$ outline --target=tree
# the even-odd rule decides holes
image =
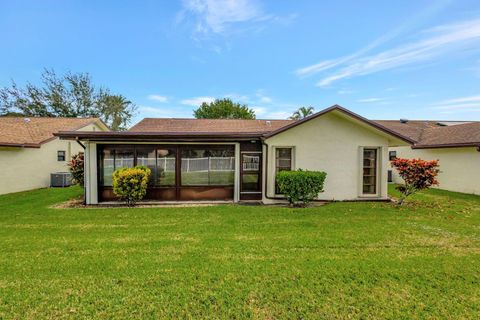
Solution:
[[[125,130],[127,127],[130,120],[133,116],[134,110],[132,102],[128,100],[122,95],[117,95],[103,94],[99,100],[100,109],[103,120],[114,130]]]
[[[427,189],[434,185],[438,185],[439,184],[436,178],[439,172],[438,166],[439,168],[438,160],[427,161],[419,159],[410,159],[396,158],[390,162],[394,168],[395,168],[404,181],[404,185],[398,186],[397,188],[402,194],[398,202],[399,205],[402,205],[407,197],[417,192],[417,191]]]
[[[86,73],[69,73],[59,76],[52,70],[45,69],[41,77],[41,85],[37,86],[28,82],[22,89],[13,80],[11,87],[0,88],[0,116],[15,115],[34,117],[99,117],[114,130],[125,129],[136,109],[135,105],[124,97],[120,95],[111,94],[109,90],[104,88],[99,88],[93,85],[90,75]]]
[[[296,111],[294,112],[290,118],[290,119],[295,120],[299,120],[311,115],[314,113],[314,108],[310,106],[308,107],[301,107]]]
[[[200,119],[255,119],[255,112],[246,105],[242,105],[238,103],[234,103],[231,99],[226,98],[222,99],[217,99],[211,103],[203,102],[200,107],[194,110],[194,114],[195,118]]]

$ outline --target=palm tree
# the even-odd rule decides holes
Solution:
[[[103,118],[105,122],[109,124],[111,129],[115,131],[120,130],[125,130],[128,123],[136,109],[136,106],[130,101],[122,95],[113,95],[106,93],[101,98]]]
[[[314,113],[314,108],[311,106],[307,107],[301,107],[296,111],[294,112],[290,118],[290,119],[295,120],[299,120],[311,115]]]

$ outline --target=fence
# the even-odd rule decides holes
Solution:
[[[181,168],[182,172],[195,172],[218,171],[235,171],[235,157],[204,157],[202,158],[181,158]],[[169,158],[166,157],[162,158],[137,158],[137,164],[149,167],[155,167],[155,161],[157,161],[157,167],[162,169],[165,171],[175,171],[175,158]],[[134,158],[118,158],[116,159],[104,159],[104,168],[113,168],[115,163],[115,168],[128,167],[132,167],[134,163]]]

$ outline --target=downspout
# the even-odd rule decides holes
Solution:
[[[83,204],[86,205],[86,189],[85,180],[84,178],[83,189],[84,187]],[[80,142],[80,141],[77,137],[75,140],[84,150],[84,151],[86,150],[86,146]],[[84,158],[84,177],[85,175],[85,157]],[[85,155],[85,151],[84,154]]]

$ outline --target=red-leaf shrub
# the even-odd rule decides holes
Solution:
[[[404,202],[405,198],[419,190],[427,189],[434,185],[438,185],[439,184],[436,178],[439,172],[439,165],[438,160],[427,161],[420,159],[409,159],[397,158],[391,161],[392,166],[396,169],[404,181],[405,184],[396,188],[402,193],[402,197],[397,201],[400,205]]]
[[[81,152],[76,155],[73,155],[71,160],[68,162],[68,166],[71,173],[72,174],[73,182],[81,186],[85,185],[84,184],[84,154]]]

